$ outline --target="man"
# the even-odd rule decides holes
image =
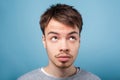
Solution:
[[[45,13],[41,16],[40,25],[43,34],[42,38],[44,46],[46,49],[49,59],[49,64],[45,67],[38,69],[32,71],[24,75],[17,80],[101,80],[97,76],[89,72],[87,72],[83,70],[78,67],[75,67],[73,64],[77,56],[80,44],[80,35],[82,28],[83,23],[82,20],[81,14],[75,9],[71,6],[64,4],[55,4],[57,5],[53,5],[45,11]]]

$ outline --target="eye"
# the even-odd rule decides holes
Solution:
[[[69,39],[71,41],[75,41],[76,39],[76,37],[72,36],[70,36]]]
[[[53,36],[51,39],[51,41],[57,41],[58,39],[58,37],[57,36]]]

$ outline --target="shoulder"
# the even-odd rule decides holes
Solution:
[[[88,72],[84,70],[81,69],[78,73],[78,75],[81,79],[82,77],[82,80],[89,80],[87,79],[92,80],[101,80],[98,76],[90,72]]]
[[[37,78],[40,78],[40,74],[42,76],[40,72],[41,72],[40,68],[38,69],[36,69],[25,74],[19,77],[17,80],[35,80],[33,79],[38,80]]]

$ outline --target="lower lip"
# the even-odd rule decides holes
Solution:
[[[70,59],[68,58],[58,58],[59,61],[64,62],[66,62]]]

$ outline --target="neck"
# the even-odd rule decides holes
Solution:
[[[47,66],[44,68],[45,72],[46,72],[51,75],[56,77],[61,78],[69,77],[75,74],[76,74],[77,70],[76,67],[73,66],[73,65],[67,68],[59,68],[55,66],[47,65],[49,66]]]

